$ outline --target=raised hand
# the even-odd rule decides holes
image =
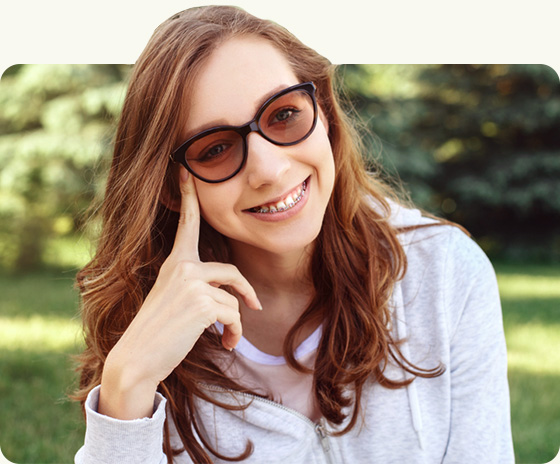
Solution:
[[[155,392],[159,383],[166,378],[190,351],[205,329],[217,321],[224,325],[222,343],[225,349],[233,349],[240,339],[242,331],[237,297],[219,287],[228,285],[242,298],[247,307],[257,310],[262,307],[252,287],[235,266],[221,263],[202,263],[199,258],[198,249],[200,215],[194,178],[181,166],[181,206],[179,223],[172,251],[162,266],[158,278],[135,318],[107,357],[103,373],[99,406],[99,413],[122,419],[130,419],[149,416],[152,412]]]

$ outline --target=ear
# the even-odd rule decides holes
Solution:
[[[163,186],[161,192],[159,199],[160,203],[164,205],[168,209],[175,212],[179,213],[181,205],[181,198],[179,188],[179,178],[178,180],[179,170],[174,170],[172,174],[171,179],[165,181]]]

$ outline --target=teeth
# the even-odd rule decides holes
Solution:
[[[297,188],[295,192],[287,195],[287,197],[279,201],[275,204],[265,205],[258,207],[253,208],[251,211],[261,213],[272,213],[281,212],[291,208],[292,207],[301,200],[305,193],[306,189],[306,184],[305,181],[302,185]]]

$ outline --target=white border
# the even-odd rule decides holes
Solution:
[[[0,15],[0,73],[13,64],[26,63],[134,63],[156,26],[177,11],[196,5],[212,3],[233,3],[258,16],[272,19],[286,27],[303,41],[335,63],[527,63],[546,64],[558,71],[560,67],[560,54],[558,50],[558,19],[560,9],[556,0],[536,0],[525,2],[486,0],[455,1],[449,0],[394,0],[381,2],[377,0],[350,0],[329,2],[324,0],[284,0],[273,2],[262,0],[249,0],[204,2],[170,0],[163,2],[133,2],[129,0],[99,0],[95,2],[79,2],[75,0],[30,0],[23,2],[9,2],[3,6]]]

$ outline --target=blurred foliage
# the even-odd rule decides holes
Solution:
[[[347,65],[342,71],[348,94],[354,106],[376,138],[371,141],[371,153],[379,158],[386,170],[399,176],[415,202],[429,211],[464,225],[490,255],[506,258],[560,260],[560,104],[560,83],[555,70],[543,65]]]
[[[522,258],[531,257],[560,260],[560,106],[560,87],[557,73],[544,65],[348,65],[340,68],[347,95],[374,137],[367,137],[373,158],[378,158],[389,173],[398,174],[414,201],[427,210],[465,225],[489,254]],[[125,94],[129,65],[18,65],[7,69],[0,82],[0,269],[29,270],[52,263],[52,239],[68,240],[82,229],[87,208],[103,189],[115,125]]]
[[[27,270],[37,268],[43,264],[46,245],[52,237],[63,237],[81,229],[85,217],[84,213],[97,193],[103,188],[103,167],[110,158],[110,143],[126,89],[125,80],[130,67],[121,65],[18,65],[8,69],[3,76],[0,85],[0,268]]]

